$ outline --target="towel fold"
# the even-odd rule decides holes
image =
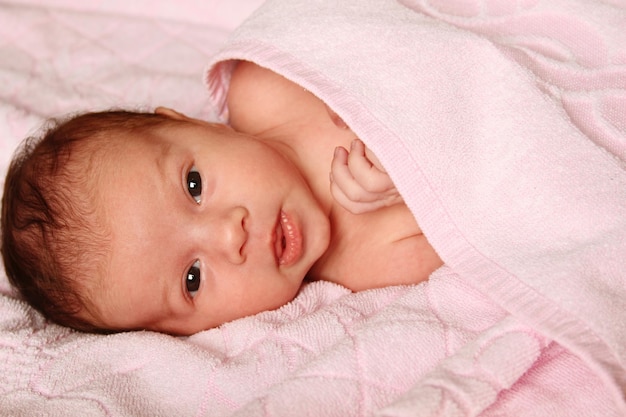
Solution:
[[[455,4],[437,1],[346,1],[339,5],[327,0],[291,2],[269,1],[240,29],[211,63],[207,83],[215,102],[227,119],[226,93],[233,60],[251,60],[307,88],[334,109],[380,159],[433,246],[449,268],[524,324],[579,356],[600,377],[619,411],[626,412],[622,390],[626,387],[626,332],[622,324],[626,306],[626,173],[624,169],[626,73],[626,10],[603,2],[533,1],[512,7],[505,1],[479,1]]]

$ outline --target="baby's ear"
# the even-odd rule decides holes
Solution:
[[[156,108],[155,107],[154,113],[157,114],[165,116],[171,118],[175,120],[189,120],[189,118],[183,114],[176,111],[170,108],[160,106]]]

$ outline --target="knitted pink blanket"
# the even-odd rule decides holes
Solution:
[[[527,0],[410,1],[372,0],[285,0],[269,2],[236,32],[211,61],[210,87],[219,106],[228,87],[229,59],[251,59],[299,83],[330,104],[378,155],[445,263],[422,285],[393,287],[355,293],[328,282],[310,283],[291,304],[184,339],[143,331],[105,336],[78,333],[49,323],[13,295],[0,276],[0,415],[21,416],[495,416],[618,417],[626,415],[624,396],[626,373],[626,271],[626,11],[619,1]],[[213,113],[200,74],[238,16],[234,4],[253,6],[254,0],[171,2],[167,0],[76,2],[69,0],[13,0],[0,3],[0,154],[4,168],[14,145],[44,117],[86,109],[167,105],[197,117]]]

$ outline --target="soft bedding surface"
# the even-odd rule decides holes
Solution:
[[[0,2],[0,160],[4,171],[14,146],[47,117],[88,109],[166,105],[196,117],[213,118],[226,115],[221,98],[228,87],[229,59],[252,59],[300,83],[331,105],[379,156],[446,263],[425,284],[377,289],[354,294],[332,283],[318,282],[307,285],[294,301],[280,309],[243,319],[183,339],[144,331],[106,336],[81,334],[47,322],[12,294],[3,276],[0,286],[0,415],[301,416],[625,416],[624,316],[626,295],[624,210],[626,126],[626,12],[620,2],[524,2],[486,1],[461,2],[417,1],[270,1],[220,49],[231,30],[262,1],[198,1],[90,2],[22,0]],[[207,64],[213,68],[209,82],[214,99],[210,102],[202,76]],[[549,213],[528,223],[517,221],[519,214],[541,213]],[[538,234],[519,235],[533,225],[543,232]],[[384,62],[409,62],[403,71]],[[406,80],[415,80],[415,87],[407,91]],[[448,147],[433,139],[447,138]],[[463,152],[447,153],[457,145]]]

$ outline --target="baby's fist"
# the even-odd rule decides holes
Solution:
[[[390,178],[378,160],[365,146],[358,138],[352,142],[349,153],[344,147],[336,147],[331,167],[331,192],[336,201],[346,209],[355,214],[372,211],[401,202],[401,198]]]

